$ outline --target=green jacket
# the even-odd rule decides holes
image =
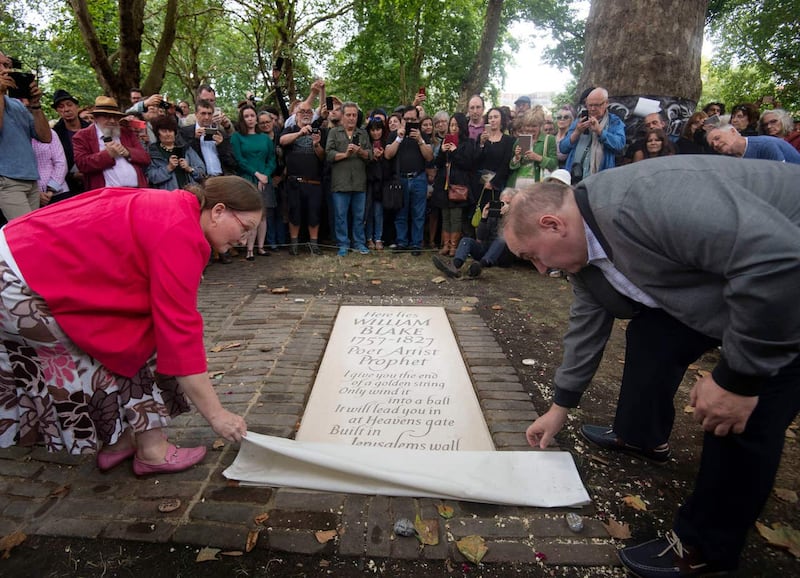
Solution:
[[[507,186],[513,187],[518,178],[532,178],[538,183],[541,179],[541,168],[552,171],[558,169],[557,150],[557,146],[555,137],[540,131],[539,135],[532,148],[533,152],[543,157],[542,162],[531,162],[523,156],[526,151],[522,151],[522,156],[519,163],[515,163],[513,155],[509,166],[512,171],[512,176]],[[518,141],[513,145],[516,148]],[[545,143],[546,145],[546,155],[545,152]]]
[[[336,192],[365,192],[367,187],[367,173],[366,169],[369,159],[363,159],[355,154],[339,162],[333,161],[337,153],[345,152],[351,141],[348,137],[344,127],[338,126],[329,130],[326,147],[326,161],[331,164],[331,191]],[[357,136],[361,149],[368,151],[371,160],[372,152],[369,136],[364,128],[356,128],[352,137]]]

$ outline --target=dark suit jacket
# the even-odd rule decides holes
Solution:
[[[77,168],[83,173],[87,191],[105,187],[106,185],[103,171],[114,166],[116,160],[104,150],[100,152],[95,125],[91,125],[75,133],[73,140],[73,147]],[[140,142],[137,135],[125,127],[121,127],[120,143],[130,151],[129,162],[136,168],[138,187],[147,187],[147,181],[144,172],[151,162],[151,158]]]
[[[230,142],[230,137],[223,133],[223,142],[217,145],[217,152],[224,175],[236,175],[238,170],[238,164],[233,154]],[[201,140],[195,137],[195,124],[189,126],[181,127],[179,131],[183,143],[189,146],[204,160],[203,153],[201,147]]]

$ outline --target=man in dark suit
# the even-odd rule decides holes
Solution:
[[[150,157],[139,140],[137,134],[124,125],[120,125],[120,120],[126,115],[120,111],[116,99],[105,96],[98,96],[92,111],[95,120],[94,124],[82,129],[75,134],[72,141],[76,167],[84,175],[85,191],[105,187],[147,187],[145,171],[151,161]]]
[[[747,534],[768,498],[781,457],[785,430],[800,410],[800,310],[796,303],[800,277],[800,167],[783,163],[699,156],[656,159],[592,175],[573,188],[539,183],[515,196],[506,217],[505,238],[509,248],[544,274],[549,267],[569,272],[575,297],[564,342],[564,358],[555,375],[554,404],[526,431],[530,445],[545,448],[565,423],[569,408],[576,407],[598,366],[615,317],[628,318],[626,357],[616,417],[612,427],[584,425],[580,431],[588,440],[607,450],[624,452],[658,462],[669,461],[668,439],[674,418],[673,398],[689,364],[709,349],[721,346],[720,361],[711,373],[698,379],[690,395],[695,417],[705,431],[702,459],[693,492],[678,511],[673,531],[663,538],[620,550],[621,562],[638,576],[683,576],[735,569]]]
[[[60,119],[52,128],[58,136],[64,150],[68,169],[66,180],[70,192],[62,195],[58,198],[67,198],[83,192],[84,188],[83,176],[78,170],[74,162],[74,155],[72,143],[73,136],[80,130],[91,124],[81,119],[78,114],[78,100],[65,90],[59,89],[54,93],[52,107],[59,115]]]
[[[204,161],[207,171],[207,176],[213,176],[235,174],[238,166],[231,149],[230,140],[225,131],[218,125],[213,122],[214,112],[214,106],[210,102],[201,99],[197,102],[195,115],[196,124],[180,128],[180,134],[185,144],[192,147]]]

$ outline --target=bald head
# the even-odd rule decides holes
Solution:
[[[608,91],[600,86],[591,91],[587,96],[585,100],[585,104],[590,116],[600,119],[605,115],[608,103]]]

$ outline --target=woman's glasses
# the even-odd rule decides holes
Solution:
[[[572,120],[572,117],[569,115],[556,115],[556,120]]]

